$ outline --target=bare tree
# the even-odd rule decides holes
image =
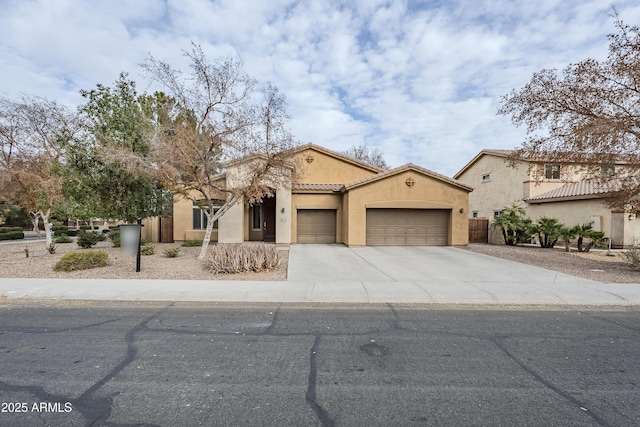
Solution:
[[[78,129],[77,116],[64,107],[52,101],[37,97],[30,97],[25,95],[19,100],[0,99],[0,184],[4,197],[22,207],[30,213],[35,230],[39,233],[38,223],[40,218],[44,221],[47,244],[51,244],[52,238],[48,224],[53,207],[62,199],[62,181],[55,171],[61,165],[61,141],[71,137]]]
[[[609,35],[609,51],[607,59],[603,61],[589,59],[567,66],[560,77],[556,69],[544,69],[534,74],[530,82],[521,89],[504,96],[498,114],[511,117],[516,126],[525,125],[529,137],[514,154],[514,158],[545,161],[570,162],[584,165],[587,175],[598,179],[610,192],[609,205],[620,206],[638,199],[640,184],[637,178],[640,167],[640,31],[638,27],[624,24],[614,8],[614,16],[617,33]],[[603,167],[624,163],[626,172],[622,175],[601,174]]]
[[[191,73],[185,78],[168,64],[150,56],[142,66],[152,78],[163,85],[169,96],[165,98],[163,113],[155,115],[157,121],[151,147],[151,166],[164,185],[174,193],[190,200],[205,212],[207,223],[203,246],[197,259],[204,259],[214,223],[238,202],[256,203],[273,194],[273,186],[282,176],[292,173],[292,166],[289,162],[291,151],[297,144],[286,126],[287,117],[285,98],[277,89],[269,84],[264,87],[261,100],[255,99],[257,81],[244,72],[240,60],[230,57],[209,61],[199,46],[193,45],[191,51],[184,52],[191,62]],[[229,180],[221,175],[229,164],[241,159],[245,162],[247,172],[243,179]]]
[[[347,150],[342,152],[342,154],[349,156],[368,164],[378,167],[382,169],[389,169],[389,165],[385,161],[383,152],[376,148],[372,148],[362,144],[358,146],[354,146]]]

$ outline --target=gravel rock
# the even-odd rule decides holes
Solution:
[[[614,256],[607,256],[607,251],[599,250],[593,250],[587,253],[580,253],[574,250],[567,252],[563,248],[541,248],[537,246],[514,246],[479,244],[470,244],[466,249],[471,251],[556,271],[592,280],[608,283],[640,283],[640,272],[633,269],[626,259],[621,251],[613,251]]]
[[[103,250],[107,252],[111,263],[110,266],[72,272],[54,271],[53,267],[63,254],[72,251],[84,251],[76,243],[56,244],[55,255],[48,252],[44,241],[20,242],[0,244],[0,277],[11,278],[69,278],[126,279],[213,280],[242,280],[275,281],[287,280],[288,250],[278,250],[281,257],[281,264],[276,270],[259,273],[223,274],[216,275],[206,270],[206,261],[200,261],[196,259],[201,247],[181,247],[178,257],[172,258],[168,257],[163,253],[164,249],[176,247],[180,244],[155,243],[155,255],[141,256],[141,272],[136,272],[136,257],[123,255],[120,248],[113,248],[109,241],[98,243],[93,249]],[[29,253],[29,258],[25,254],[25,247]]]

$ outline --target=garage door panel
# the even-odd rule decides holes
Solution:
[[[367,209],[366,220],[367,245],[374,246],[411,246],[434,245],[443,246],[448,244],[448,233],[449,211],[434,209]]]
[[[336,243],[336,211],[325,209],[297,210],[297,243]]]

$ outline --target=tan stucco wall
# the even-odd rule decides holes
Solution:
[[[366,242],[366,208],[382,207],[431,209],[451,209],[449,229],[449,245],[468,245],[468,219],[467,212],[469,208],[467,191],[431,177],[412,171],[406,171],[393,176],[351,189],[346,197],[345,208],[349,207],[346,213],[345,223],[347,230],[344,239],[345,244],[352,246],[364,246]],[[416,181],[413,187],[408,187],[404,182],[410,177]],[[459,212],[460,208],[464,209],[464,213]]]
[[[292,214],[291,219],[290,234],[291,232],[292,243],[297,243],[297,211],[303,209],[333,209],[337,210],[336,215],[336,243],[343,243],[343,234],[344,230],[343,219],[342,194],[338,193],[332,194],[317,193],[311,194],[292,194],[291,209]]]
[[[529,174],[527,164],[520,162],[516,168],[511,168],[505,158],[489,155],[485,155],[480,158],[460,176],[458,180],[475,189],[469,195],[469,205],[468,216],[472,217],[474,211],[478,211],[478,218],[488,218],[493,221],[494,211],[500,210],[513,202],[524,204],[523,199],[523,182],[528,180]],[[484,174],[490,174],[490,180],[486,181],[481,180]]]
[[[297,178],[297,182],[302,183],[336,184],[344,184],[376,174],[376,172],[362,166],[333,157],[319,151],[309,148],[298,153],[294,156],[297,160],[295,164],[300,165],[301,170]],[[310,155],[314,158],[310,164],[305,159]]]
[[[193,205],[192,201],[180,196],[176,196],[175,198],[173,210],[173,237],[175,241],[196,240],[203,240],[205,234],[205,230],[193,230]],[[211,237],[211,241],[214,242],[218,240],[218,233],[217,229],[213,229]]]
[[[603,231],[606,237],[611,237],[611,211],[599,201],[595,199],[589,199],[587,200],[569,201],[535,204],[528,205],[527,209],[527,213],[533,222],[544,216],[557,219],[562,223],[568,227],[589,223],[594,220],[594,226],[597,231]],[[600,229],[598,230],[598,223],[600,223]]]

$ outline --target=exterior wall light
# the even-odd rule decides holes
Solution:
[[[461,214],[464,213],[464,208],[460,208],[459,211]]]
[[[631,221],[635,219],[635,215],[633,214],[629,214],[628,216],[628,220]]]
[[[285,209],[284,206],[281,210],[281,213],[285,213]]]

